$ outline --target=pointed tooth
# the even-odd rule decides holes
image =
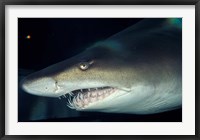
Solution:
[[[80,98],[80,91],[77,96],[77,98]]]
[[[70,104],[71,104],[71,98],[69,98],[67,99]]]
[[[77,109],[75,107],[68,105],[67,106],[72,109]]]
[[[91,92],[89,92],[87,93],[88,97],[89,98],[91,94]]]
[[[92,95],[93,99],[95,97],[97,97],[97,93],[93,92]]]
[[[88,97],[87,100],[88,98],[88,103],[92,102],[91,101],[90,93],[89,95],[88,93]]]
[[[84,94],[80,94],[80,98],[83,99],[84,99]]]
[[[90,88],[88,88],[88,91],[90,91]]]
[[[60,95],[58,98],[61,100],[61,99]]]
[[[86,106],[89,102],[89,101],[86,97],[86,99],[84,99],[84,103]]]
[[[110,95],[111,94],[107,93],[105,95],[106,97]]]
[[[99,100],[105,98],[103,96],[99,96],[98,98]]]
[[[80,98],[81,94],[82,93],[78,93],[78,97],[81,101],[81,96]]]
[[[83,100],[84,97],[82,93],[80,92],[79,91],[78,98],[81,100]]]
[[[79,93],[76,98],[77,103],[81,102],[80,101],[80,93]]]
[[[72,106],[73,106],[73,104],[71,100],[72,99],[68,99],[69,104]]]
[[[77,96],[76,101],[77,105],[79,102],[79,98]]]
[[[73,103],[72,102],[71,98],[72,97],[68,98],[68,102],[67,106],[72,109],[76,109]]]
[[[98,95],[101,96],[102,94],[101,90],[99,93],[98,91]]]
[[[97,98],[91,98],[90,101],[92,102],[97,101]]]
[[[69,101],[69,105],[73,107],[74,105],[70,102]]]
[[[85,98],[89,98],[88,94],[89,95],[90,94],[86,93],[85,96]]]
[[[76,108],[77,107],[76,98],[75,96],[73,99],[73,104]]]
[[[73,97],[69,96],[69,98],[68,98],[71,103],[71,98]]]
[[[80,91],[83,92],[82,88]]]
[[[71,102],[69,98],[67,100],[70,105],[71,103]]]
[[[64,93],[63,97],[66,98],[66,95]]]

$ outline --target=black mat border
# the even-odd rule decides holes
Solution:
[[[200,111],[199,106],[199,102],[200,100],[198,84],[199,76],[199,55],[200,35],[200,31],[199,27],[200,23],[200,0],[0,0],[0,78],[1,82],[0,87],[1,92],[0,93],[0,138],[3,140],[31,140],[35,139],[40,140],[59,140],[70,139],[79,140],[77,139],[86,140],[91,139],[100,140],[121,139],[125,139],[129,140],[133,139],[140,140],[147,139],[151,140],[158,139],[166,140],[170,139],[177,140],[195,140],[200,139],[199,122],[200,115],[199,114]],[[70,136],[72,135],[64,136],[60,136],[56,135],[52,136],[43,135],[33,136],[31,135],[27,136],[19,135],[15,135],[9,136],[5,135],[5,6],[7,5],[195,5],[195,19],[196,17],[195,26],[195,72],[195,101],[196,105],[195,110],[196,114],[195,119],[195,136],[181,135],[182,136],[176,135],[172,136],[168,135],[164,136],[155,135],[145,136],[140,135],[116,136],[112,135],[108,136],[88,136],[90,135],[82,136]]]

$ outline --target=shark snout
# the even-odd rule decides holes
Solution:
[[[60,88],[57,83],[57,81],[52,78],[48,77],[46,77],[35,79],[31,79],[30,77],[26,77],[28,78],[23,79],[20,84],[21,88],[26,92],[34,95],[45,96],[55,97],[60,96],[61,92],[60,94]]]

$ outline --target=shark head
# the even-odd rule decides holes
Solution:
[[[128,62],[124,61],[125,54],[122,55],[119,53],[120,49],[120,45],[116,43],[111,42],[107,43],[98,43],[78,55],[66,60],[50,66],[28,76],[22,80],[21,85],[22,89],[28,93],[35,95],[42,96],[64,98],[68,98],[68,107],[79,110],[107,109],[110,108],[116,109],[117,105],[113,102],[120,103],[116,99],[122,96],[125,96],[130,93],[131,89],[131,84],[128,84],[128,80],[131,78],[132,80],[132,74],[134,70],[127,67]],[[115,46],[115,49],[108,46],[110,45]]]

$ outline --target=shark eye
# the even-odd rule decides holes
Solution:
[[[81,70],[85,70],[88,69],[90,64],[87,62],[82,62],[82,64],[81,62],[79,66]]]

